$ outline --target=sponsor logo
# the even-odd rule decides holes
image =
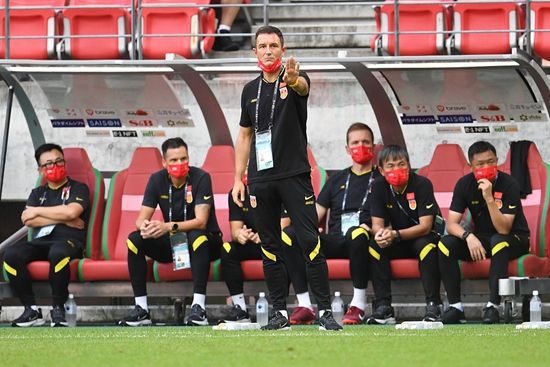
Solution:
[[[113,137],[138,137],[137,131],[133,130],[114,130],[112,131]]]
[[[131,117],[143,117],[150,116],[154,113],[150,110],[144,109],[136,109],[134,110],[122,110],[124,116]]]
[[[53,128],[60,128],[85,127],[85,124],[83,119],[51,119],[51,123]]]
[[[309,195],[311,196],[305,196],[305,199],[306,201],[312,199],[314,195]]]
[[[415,115],[417,116],[402,116],[401,119],[402,123],[406,125],[408,124],[412,125],[423,124],[435,124],[436,122],[435,117],[433,116],[421,116]]]
[[[490,133],[490,131],[489,126],[465,126],[464,128],[464,132],[467,133]]]
[[[516,125],[508,125],[506,126],[494,126],[493,128],[493,132],[498,133],[517,132],[519,132],[519,127]]]
[[[161,125],[167,127],[172,127],[176,128],[183,127],[193,127],[194,125],[193,121],[192,120],[178,119],[168,119],[160,122]]]
[[[438,115],[439,122],[443,124],[448,123],[473,123],[473,119],[472,115]]]
[[[528,112],[526,113],[516,114],[512,116],[515,121],[522,122],[544,122],[548,120],[546,114],[542,113],[536,113]]]
[[[508,108],[510,111],[519,112],[538,112],[543,111],[543,105],[540,103],[526,103],[524,104],[508,104]]]
[[[82,114],[80,109],[74,108],[63,108],[53,107],[55,108],[47,109],[48,114],[53,117],[58,118],[68,118],[81,117]]]
[[[480,115],[478,119],[479,122],[505,122],[509,120],[508,117],[502,114],[497,114],[493,115],[483,114],[484,115]]]
[[[156,121],[151,119],[130,119],[125,121],[125,125],[127,126],[134,127],[151,127],[156,126]]]
[[[426,209],[428,209],[432,208],[434,204],[432,203],[433,204],[426,205]]]
[[[87,119],[88,126],[91,128],[102,127],[122,127],[122,124],[120,119],[112,119],[98,118],[95,118],[91,119]]]
[[[210,195],[208,196],[203,196],[204,201],[205,200],[209,200],[212,196]]]
[[[101,109],[86,108],[84,111],[87,116],[102,117],[113,117],[117,116],[117,112],[115,110]]]
[[[150,130],[148,131],[142,131],[141,133],[143,137],[166,137],[166,132],[162,130]]]
[[[414,105],[406,105],[398,106],[397,109],[399,113],[408,114],[408,113],[423,114],[428,114],[428,115],[432,114],[432,109],[430,106],[422,104],[418,104]]]
[[[441,104],[436,106],[436,111],[441,114],[466,114],[470,112],[468,107],[467,105],[459,104],[441,105]]]
[[[107,137],[111,135],[111,134],[110,130],[86,130],[86,135],[90,137]]]
[[[500,112],[505,110],[505,106],[501,104],[485,104],[481,105],[476,105],[476,110],[479,112]]]
[[[458,126],[437,126],[436,129],[438,133],[462,133],[462,127]]]
[[[514,209],[518,206],[514,205],[509,205],[509,207],[508,205],[509,209]]]

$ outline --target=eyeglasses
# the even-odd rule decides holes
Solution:
[[[58,159],[54,161],[49,161],[41,165],[38,167],[50,169],[55,165],[59,167],[64,167],[65,165],[65,160],[63,159]]]

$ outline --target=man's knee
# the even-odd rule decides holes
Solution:
[[[299,246],[297,242],[296,232],[295,231],[293,226],[286,226],[282,231],[281,236],[283,244],[290,247],[295,246]]]
[[[233,261],[238,258],[237,251],[237,246],[241,246],[239,243],[235,242],[223,242],[221,251],[220,252],[220,256],[222,263],[222,264]]]
[[[497,233],[491,236],[490,240],[491,250],[491,257],[507,254],[510,246],[511,236],[507,235],[502,235]]]
[[[370,237],[368,231],[362,227],[352,227],[347,231],[346,235],[346,239],[351,248],[365,248],[369,245]]]
[[[415,249],[417,253],[418,259],[421,263],[429,261],[437,260],[438,242],[436,238],[429,237],[427,238],[423,237],[416,240],[414,244]]]
[[[138,255],[140,251],[142,243],[143,243],[143,238],[141,235],[140,231],[135,231],[131,233],[130,233],[128,237],[127,242],[128,251],[134,254],[134,255]]]
[[[456,237],[451,235],[447,235],[442,237],[441,238],[437,243],[437,247],[441,261],[444,261],[448,259],[454,259],[454,254],[452,250],[456,246],[456,242],[460,240]]]

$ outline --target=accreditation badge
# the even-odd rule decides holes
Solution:
[[[359,226],[359,212],[352,212],[350,213],[345,213],[341,215],[341,230],[342,236],[346,236],[347,233],[350,228],[354,227]]]
[[[186,202],[189,204],[191,204],[193,201],[192,186],[190,185],[187,186],[186,198]]]
[[[172,249],[173,261],[173,270],[190,269],[191,265],[187,236],[185,232],[177,232],[170,235],[170,241]]]
[[[255,144],[256,152],[257,170],[259,171],[268,169],[273,168],[274,165],[272,151],[272,142],[271,130],[256,133],[256,140]]]
[[[502,192],[495,192],[493,196],[494,196],[495,202],[496,205],[499,210],[501,209],[503,205],[502,200]]]
[[[417,203],[415,199],[415,195],[414,192],[410,192],[412,193],[407,193],[406,197],[408,201],[410,210],[416,210],[417,206]]]

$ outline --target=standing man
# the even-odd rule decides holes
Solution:
[[[498,159],[493,145],[484,141],[479,141],[471,145],[467,153],[473,173],[465,175],[457,183],[454,190],[449,213],[447,228],[449,235],[443,237],[438,245],[441,276],[446,289],[450,306],[442,316],[442,321],[447,324],[466,323],[461,301],[460,284],[461,280],[460,271],[457,260],[478,261],[491,258],[489,277],[490,299],[483,311],[482,321],[487,324],[499,323],[500,319],[497,307],[500,303],[497,280],[508,277],[508,261],[528,253],[530,232],[524,215],[520,198],[520,189],[515,179],[503,172],[497,170]],[[460,223],[466,208],[470,211],[475,229],[472,233]]]
[[[343,325],[361,324],[365,317],[366,293],[369,271],[368,247],[371,224],[370,211],[368,203],[374,178],[382,176],[373,164],[374,136],[370,127],[362,123],[356,122],[349,127],[346,134],[346,151],[353,161],[351,166],[331,176],[320,193],[316,205],[318,219],[323,220],[330,209],[328,232],[320,235],[323,252],[327,258],[340,259],[349,259],[349,266],[354,289],[353,297],[348,310],[343,319]],[[284,228],[283,241],[289,246],[284,246],[287,266],[291,280],[297,295],[299,307],[295,308],[290,320],[291,324],[308,324],[315,320],[309,296],[303,255],[297,244],[294,226]]]
[[[395,324],[394,310],[391,304],[391,278],[390,259],[409,258],[418,259],[421,278],[426,298],[426,310],[423,321],[437,321],[440,316],[439,306],[440,302],[440,278],[438,266],[438,255],[436,247],[439,237],[434,228],[435,220],[440,212],[434,196],[433,185],[428,179],[411,171],[408,152],[400,146],[388,145],[379,153],[379,166],[383,176],[374,181],[372,190],[371,213],[374,240],[369,248],[371,258],[372,280],[375,295],[374,312],[368,320],[368,324]]]
[[[218,258],[222,242],[220,230],[215,215],[215,209],[210,175],[197,167],[190,167],[187,144],[180,138],[169,138],[162,145],[163,163],[164,169],[152,174],[145,189],[141,210],[136,221],[137,231],[130,233],[127,241],[128,251],[128,266],[135,299],[135,307],[129,315],[118,323],[121,325],[136,326],[152,324],[147,302],[146,281],[147,270],[146,256],[163,263],[177,262],[189,256],[191,264],[194,292],[191,313],[185,323],[190,326],[208,324],[205,309],[206,288],[211,261]],[[183,255],[178,251],[174,257],[172,248],[182,244],[182,231],[186,234],[188,246],[188,254]],[[163,216],[163,221],[151,220],[158,204]]]
[[[281,203],[285,207],[295,227],[298,240],[305,256],[309,282],[319,306],[319,322],[321,330],[341,330],[341,326],[335,322],[330,309],[330,293],[326,260],[320,249],[315,200],[310,175],[311,170],[307,158],[307,136],[306,132],[307,110],[310,82],[306,73],[299,71],[299,63],[291,56],[283,67],[282,60],[285,51],[283,35],[277,27],[263,26],[258,29],[254,51],[263,72],[243,88],[241,103],[242,109],[239,134],[236,145],[236,164],[235,181],[232,193],[233,199],[238,206],[242,206],[245,196],[245,189],[241,179],[249,159],[248,178],[250,185],[250,199],[261,241],[264,271],[274,311],[270,316],[268,324],[262,328],[269,330],[290,328],[286,306],[287,286],[287,276],[282,254],[280,215]]]
[[[88,220],[89,190],[85,184],[73,180],[68,177],[62,148],[56,144],[43,144],[34,151],[39,173],[47,180],[45,184],[33,189],[27,201],[27,205],[21,216],[23,224],[32,229],[32,241],[11,246],[5,251],[4,269],[8,276],[11,286],[25,308],[23,314],[12,322],[12,326],[25,327],[43,325],[45,321],[40,308],[37,308],[32,286],[32,280],[27,268],[28,263],[38,260],[46,260],[50,262],[49,280],[52,288],[53,306],[51,313],[51,327],[68,326],[65,316],[64,304],[68,297],[68,286],[70,278],[70,260],[82,257],[86,235],[86,224]]]

